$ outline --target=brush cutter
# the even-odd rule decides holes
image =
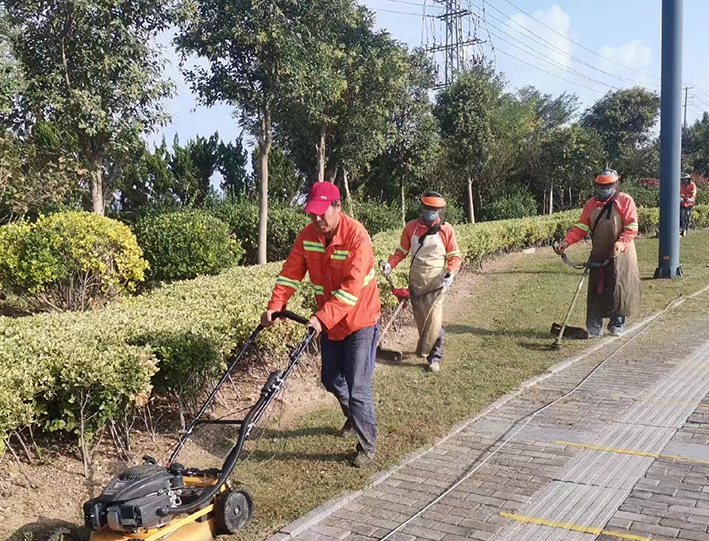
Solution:
[[[551,345],[555,349],[561,348],[561,341],[564,336],[576,339],[589,339],[589,333],[585,328],[577,327],[572,327],[567,325],[586,277],[591,268],[606,266],[610,261],[610,259],[600,262],[593,262],[590,257],[586,262],[573,262],[569,260],[565,253],[560,253],[562,261],[573,268],[578,269],[583,269],[582,275],[569,307],[565,318],[562,324],[553,323],[551,329],[551,333],[555,338],[555,342]],[[554,250],[558,253],[558,243],[554,243]]]
[[[391,289],[392,294],[396,297],[398,303],[392,315],[384,326],[380,334],[379,340],[379,344],[395,322],[401,312],[406,306],[411,296],[409,288],[396,288],[393,283],[391,276],[387,275],[386,279]],[[395,362],[399,362],[403,359],[403,354],[400,350],[386,349],[378,345],[377,348],[377,358]],[[386,262],[380,260],[380,267],[383,268]]]
[[[166,539],[173,541],[208,541],[221,534],[234,534],[245,527],[252,517],[254,506],[253,499],[246,489],[228,481],[252,431],[299,362],[315,335],[315,331],[309,328],[303,340],[289,353],[289,362],[285,369],[272,372],[262,389],[260,396],[243,419],[204,419],[204,415],[213,403],[220,389],[263,330],[260,324],[239,351],[194,419],[183,433],[167,465],[161,466],[151,457],[143,457],[144,463],[123,472],[108,485],[100,496],[84,503],[85,525],[92,530],[90,541],[127,541],[132,540],[155,541]],[[197,428],[208,424],[231,425],[239,426],[238,438],[220,469],[187,468],[176,461],[181,450]],[[307,319],[287,311],[273,313],[273,319],[285,318],[307,326]]]
[[[390,275],[386,275],[386,279],[391,289],[392,294],[397,298],[398,303],[392,315],[383,328],[380,334],[379,344],[392,326],[401,312],[406,306],[410,299],[414,297],[408,288],[397,288],[395,287]],[[386,349],[379,346],[377,348],[377,357],[396,362],[400,362],[403,357],[403,351]],[[442,286],[425,293],[428,294],[438,292],[444,289]],[[387,262],[381,260],[378,265],[383,269]]]

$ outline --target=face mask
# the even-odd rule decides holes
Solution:
[[[424,210],[422,213],[422,215],[424,222],[428,223],[432,223],[436,220],[438,216],[438,212],[434,211]]]
[[[612,195],[614,191],[614,190],[613,186],[609,188],[595,188],[595,194],[596,198],[602,201],[607,199]]]

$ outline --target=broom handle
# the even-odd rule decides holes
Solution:
[[[560,345],[564,332],[573,310],[579,294],[582,288],[585,279],[590,267],[586,266],[582,275],[579,284],[575,293],[573,297],[568,311],[555,343],[556,345]]]

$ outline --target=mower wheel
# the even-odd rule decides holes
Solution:
[[[67,528],[60,528],[49,532],[41,539],[44,541],[79,541],[79,538],[74,534]]]
[[[215,517],[215,524],[219,535],[235,534],[247,526],[253,515],[254,508],[253,499],[251,495],[244,487],[236,489],[230,489],[223,492],[219,495],[216,502]]]

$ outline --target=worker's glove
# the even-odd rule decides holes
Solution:
[[[446,274],[442,276],[441,281],[442,289],[444,293],[448,291],[450,288],[454,280],[454,274],[452,273],[446,273]]]
[[[568,247],[568,243],[564,240],[561,241],[561,242],[554,245],[554,251],[559,255],[563,255]]]
[[[618,242],[617,241],[614,245],[613,257],[615,258],[622,254],[624,250],[624,247],[622,243]]]
[[[389,276],[393,270],[391,264],[387,262],[385,263],[383,262],[381,266],[382,272],[385,277]]]

